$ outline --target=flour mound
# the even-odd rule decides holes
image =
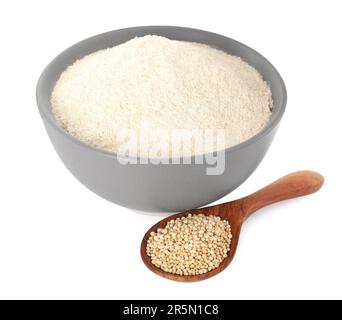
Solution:
[[[239,58],[203,44],[171,40],[163,37],[150,35],[136,38],[115,47],[95,52],[77,61],[62,73],[54,88],[51,98],[52,110],[58,123],[72,135],[82,141],[104,150],[115,152],[119,152],[123,144],[130,147],[142,156],[156,156],[161,143],[160,128],[169,134],[166,145],[171,144],[172,132],[178,129],[196,130],[197,133],[208,129],[223,130],[224,134],[223,148],[229,147],[240,143],[252,137],[262,129],[270,118],[272,107],[272,98],[270,89],[257,70]],[[128,129],[132,132],[136,132],[138,138],[143,134],[148,133],[149,145],[137,144],[137,139],[117,139],[121,129]],[[204,152],[204,147],[194,150],[193,146],[186,150],[187,153]],[[214,145],[211,150],[218,150]]]

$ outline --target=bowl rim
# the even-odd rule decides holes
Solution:
[[[172,163],[172,161],[175,157],[162,158],[144,157],[137,155],[136,157],[126,156],[113,152],[101,149],[80,140],[73,136],[60,126],[53,115],[52,111],[40,101],[43,94],[43,82],[45,77],[49,74],[50,70],[58,61],[60,57],[75,47],[87,42],[95,40],[115,32],[130,31],[155,28],[158,29],[174,29],[198,32],[211,36],[224,38],[248,50],[254,55],[259,56],[269,67],[279,82],[282,94],[282,98],[279,107],[274,115],[257,134],[246,140],[240,143],[224,149],[215,152],[232,152],[249,146],[262,138],[275,128],[279,123],[285,111],[287,102],[287,92],[285,84],[280,74],[270,61],[261,54],[252,48],[238,41],[226,36],[216,33],[199,29],[185,27],[164,25],[150,25],[146,26],[141,26],[124,28],[108,31],[82,40],[70,46],[58,54],[43,70],[38,80],[36,88],[36,101],[40,114],[50,125],[67,139],[81,147],[114,159],[118,159],[122,158],[139,163],[150,163],[151,159],[156,159],[164,164],[163,160],[168,160],[168,163]],[[180,163],[188,163],[193,164],[196,157],[200,156],[205,157],[208,153],[198,154],[186,156],[181,156],[176,158],[181,160]]]

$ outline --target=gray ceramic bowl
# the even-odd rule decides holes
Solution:
[[[259,164],[267,151],[273,139],[286,106],[286,91],[285,86],[277,70],[262,56],[252,49],[232,39],[216,34],[199,30],[179,27],[161,26],[147,26],[130,28],[104,33],[77,43],[60,54],[46,67],[39,80],[37,87],[37,102],[45,127],[53,145],[64,164],[75,177],[88,188],[102,197],[108,200],[123,206],[144,211],[175,212],[202,206],[221,198],[233,190],[249,177]],[[123,165],[117,162],[119,155],[99,150],[75,139],[61,128],[56,122],[51,111],[50,96],[55,83],[62,72],[77,59],[95,51],[117,45],[138,36],[143,36],[149,34],[159,35],[172,39],[204,43],[240,57],[252,65],[260,72],[271,88],[274,102],[273,112],[270,120],[266,127],[258,134],[252,138],[240,144],[225,150],[225,172],[221,175],[206,175],[206,164],[174,164],[170,165],[138,164],[131,164]]]

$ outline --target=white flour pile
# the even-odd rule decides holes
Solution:
[[[199,130],[196,135],[206,129],[223,129],[224,135],[223,147],[229,147],[242,142],[255,135],[265,126],[271,114],[272,100],[270,88],[255,69],[239,58],[202,44],[177,41],[158,36],[147,36],[133,39],[123,44],[91,54],[77,61],[63,72],[53,91],[51,99],[53,113],[61,126],[78,139],[104,150],[118,152],[125,146],[142,156],[152,156],[159,155],[158,147],[172,144],[172,133],[177,129]],[[148,144],[138,144],[131,133],[128,139],[122,139],[122,129],[129,129],[138,137],[148,133]],[[195,150],[193,146],[185,152],[189,154],[211,150],[205,149],[202,144]],[[160,131],[155,129],[166,130],[166,137]],[[220,147],[213,146],[211,149],[216,150]]]

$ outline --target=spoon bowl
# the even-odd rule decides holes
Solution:
[[[316,172],[312,171],[299,171],[290,174],[279,179],[260,190],[250,195],[237,200],[221,204],[203,208],[190,210],[170,216],[158,222],[147,231],[141,243],[141,257],[146,266],[153,272],[161,276],[175,281],[186,282],[191,282],[203,280],[211,277],[223,271],[232,261],[236,252],[241,229],[243,222],[253,213],[259,209],[276,202],[310,194],[319,190],[323,184],[324,180],[323,176]],[[159,228],[164,228],[169,221],[186,216],[189,214],[196,215],[200,214],[218,216],[230,223],[232,238],[228,255],[221,263],[218,267],[206,273],[197,275],[180,275],[166,272],[151,263],[151,259],[146,252],[148,238],[149,238],[152,231],[156,231]]]

